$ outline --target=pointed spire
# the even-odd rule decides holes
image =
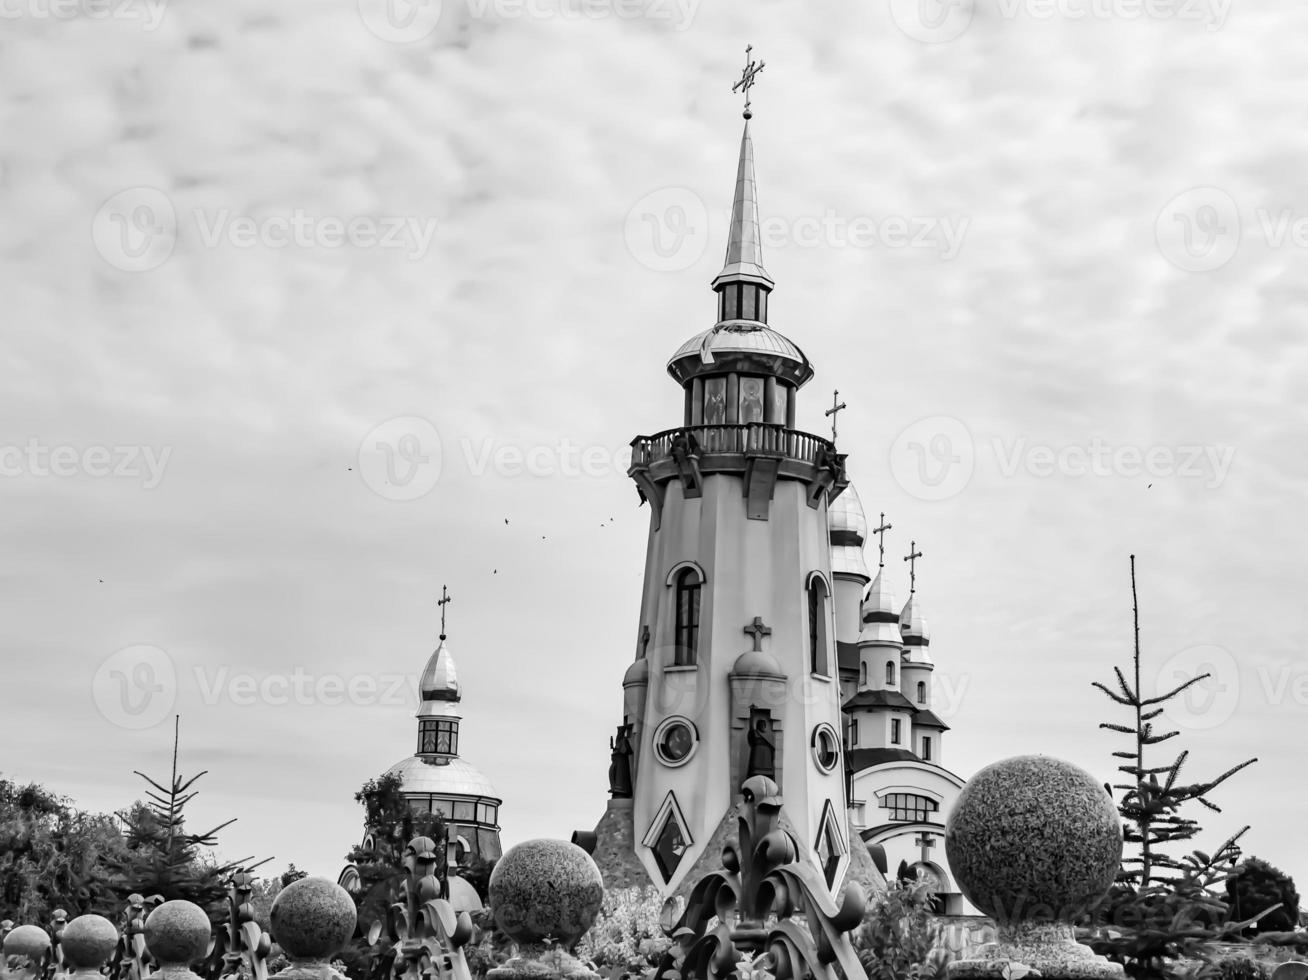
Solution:
[[[752,44],[746,47],[746,63],[740,79],[733,86],[733,91],[743,92],[746,100],[743,115],[745,123],[741,141],[738,166],[724,267],[712,284],[714,290],[729,282],[749,282],[772,288],[774,283],[763,267],[753,147],[750,135],[750,92],[757,76],[765,66],[765,62],[756,62],[751,58]]]
[[[711,285],[716,290],[726,282],[750,282],[771,288],[775,284],[763,266],[753,148],[747,119],[742,137],[726,254],[723,268]]]

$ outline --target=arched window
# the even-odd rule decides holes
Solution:
[[[890,725],[890,741],[892,745],[898,745],[901,741],[901,719],[896,718],[891,720]]]
[[[827,610],[827,593],[825,583],[817,573],[810,576],[807,590],[808,606],[808,633],[810,656],[810,669],[813,674],[821,676],[831,676],[828,665],[826,628]]]
[[[694,665],[697,661],[697,648],[699,632],[700,606],[702,581],[694,568],[685,568],[675,578],[674,665]]]
[[[850,745],[858,745],[859,726],[857,718],[850,721]]]
[[[860,675],[859,684],[864,687],[867,685],[868,677],[867,664],[863,662],[860,666]]]
[[[926,685],[924,681],[919,681],[916,686],[917,698],[917,702],[920,704],[926,704]]]
[[[896,682],[895,676],[895,665],[893,661],[886,661],[885,678],[886,685],[894,686]]]
[[[931,822],[934,814],[938,813],[939,803],[934,800],[917,794],[899,793],[889,793],[881,798],[881,807],[890,811],[888,820],[910,822]]]
[[[931,761],[932,755],[932,739],[929,737],[923,737],[922,742],[922,751],[921,756],[924,761]]]

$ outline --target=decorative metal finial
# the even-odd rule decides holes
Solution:
[[[437,603],[441,611],[441,624],[440,641],[446,640],[446,611],[444,607],[452,601],[452,597],[448,595],[447,588],[443,583],[442,588],[442,597]]]
[[[917,558],[923,557],[923,553],[917,550],[915,541],[910,541],[910,554],[903,559],[910,563],[910,596],[915,592],[915,563]]]
[[[755,84],[755,77],[765,68],[765,62],[756,62],[751,59],[752,44],[746,46],[746,63],[740,80],[733,84],[732,88],[733,92],[741,91],[745,96],[745,102],[743,116],[747,121],[752,117],[749,89]]]
[[[891,524],[886,522],[884,512],[880,514],[881,526],[874,529],[873,533],[878,535],[879,539],[879,568],[884,568],[884,554],[885,550],[884,541],[884,533],[892,528]]]
[[[837,432],[837,413],[847,408],[847,405],[843,402],[840,403],[838,389],[833,392],[833,407],[825,411],[823,415],[831,417],[832,421],[832,442],[836,442]]]

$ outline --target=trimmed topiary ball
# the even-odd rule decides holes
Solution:
[[[1110,888],[1122,861],[1123,834],[1114,802],[1099,782],[1077,766],[1054,758],[1031,755],[1007,759],[983,768],[966,783],[947,822],[946,855],[963,893],[979,909],[1001,924],[1017,922],[1070,922],[1096,904]]]
[[[271,907],[270,920],[272,938],[293,961],[325,961],[350,942],[356,928],[356,911],[354,901],[346,890],[336,883],[322,877],[306,877],[293,882],[278,892]]]
[[[198,905],[184,900],[172,900],[163,903],[153,910],[144,921],[144,938],[148,951],[162,966],[175,965],[190,965],[206,956],[211,936],[211,925],[207,916]]]
[[[604,892],[601,873],[590,855],[576,845],[558,840],[538,839],[521,843],[511,848],[497,863],[489,881],[489,900],[496,923],[515,942],[530,945],[551,939],[570,950],[594,923],[602,905]]]
[[[32,925],[21,925],[16,927],[5,936],[3,944],[3,953],[8,956],[17,956],[38,957],[44,954],[52,944],[50,938],[43,928]]]
[[[118,943],[118,930],[108,918],[94,914],[86,914],[71,920],[64,929],[60,941],[60,947],[65,963],[73,970],[96,970],[110,958]]]

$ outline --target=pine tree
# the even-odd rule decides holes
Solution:
[[[1101,723],[1098,727],[1131,736],[1133,748],[1112,752],[1127,780],[1105,788],[1124,792],[1119,804],[1125,844],[1138,850],[1124,857],[1118,881],[1095,914],[1099,925],[1089,943],[1095,951],[1124,964],[1129,975],[1140,980],[1157,980],[1165,975],[1164,962],[1183,956],[1203,956],[1202,943],[1235,935],[1249,923],[1227,923],[1227,908],[1219,893],[1238,854],[1237,842],[1248,826],[1226,840],[1212,855],[1198,850],[1179,859],[1166,847],[1192,839],[1201,829],[1196,820],[1180,812],[1184,805],[1196,802],[1213,811],[1222,812],[1207,794],[1257,759],[1246,760],[1213,779],[1181,784],[1179,778],[1190,752],[1182,749],[1169,764],[1150,765],[1145,750],[1177,736],[1177,731],[1156,731],[1153,721],[1163,714],[1164,706],[1210,676],[1202,673],[1160,694],[1145,698],[1141,684],[1140,626],[1134,555],[1130,556],[1133,611],[1133,674],[1129,681],[1120,667],[1114,667],[1118,689],[1092,682],[1114,702],[1134,712],[1134,724]]]
[[[207,770],[185,779],[177,774],[179,719],[175,719],[175,730],[171,779],[166,786],[138,771],[134,772],[149,784],[148,802],[138,802],[119,816],[126,828],[127,854],[119,863],[116,885],[123,898],[134,892],[156,900],[184,899],[192,902],[219,918],[225,905],[228,879],[238,869],[251,870],[264,862],[248,863],[250,858],[229,862],[218,862],[206,851],[216,845],[218,832],[235,822],[234,817],[202,833],[190,833],[186,828],[185,808],[198,793],[190,789]]]
[[[1134,555],[1130,556],[1134,631],[1133,677],[1130,683],[1119,667],[1114,667],[1119,689],[1115,692],[1101,682],[1092,683],[1113,701],[1135,712],[1134,725],[1103,722],[1098,727],[1129,735],[1135,743],[1131,751],[1114,751],[1112,756],[1125,761],[1117,767],[1130,778],[1130,782],[1113,784],[1112,788],[1125,791],[1118,808],[1124,822],[1124,837],[1127,844],[1139,844],[1139,854],[1126,857],[1120,881],[1146,888],[1156,884],[1173,884],[1190,868],[1163,849],[1164,845],[1192,839],[1200,829],[1197,821],[1179,813],[1184,804],[1195,801],[1220,814],[1221,808],[1206,798],[1209,793],[1239,771],[1257,761],[1254,757],[1230,768],[1215,779],[1183,784],[1177,780],[1189,756],[1189,750],[1182,750],[1169,764],[1146,766],[1145,749],[1176,737],[1179,731],[1156,732],[1153,723],[1165,710],[1163,706],[1212,675],[1203,672],[1166,692],[1145,699],[1141,687],[1140,629]]]

